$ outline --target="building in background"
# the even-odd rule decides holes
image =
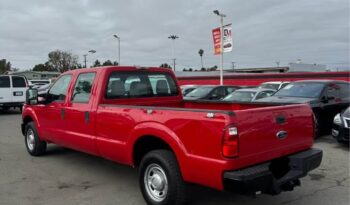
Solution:
[[[61,73],[60,72],[46,71],[23,71],[21,72],[10,73],[13,74],[17,75],[21,75],[25,76],[28,80],[45,80],[54,79],[58,77]]]

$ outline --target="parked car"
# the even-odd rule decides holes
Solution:
[[[221,86],[215,85],[204,85],[206,86],[201,86],[195,89],[189,93],[183,98],[186,100],[220,100],[224,98],[226,96],[236,90],[240,88],[239,86],[235,86],[225,85]]]
[[[19,108],[21,111],[23,105],[25,101],[25,93],[28,87],[28,83],[25,77],[24,76],[10,75],[0,75],[0,108],[3,110],[7,110],[11,108],[11,107],[15,108]]]
[[[350,123],[350,107],[348,107],[348,108],[335,116],[333,122],[332,135],[338,142],[343,143],[349,144]]]
[[[288,81],[271,81],[269,82],[265,82],[260,85],[259,88],[274,89],[275,91],[279,90],[289,84],[291,83]]]
[[[51,84],[46,84],[41,86],[37,88],[38,92],[39,95],[43,95],[47,93],[49,89],[52,84],[50,83]]]
[[[110,67],[72,70],[62,74],[52,86],[44,99],[38,99],[37,89],[29,89],[22,117],[22,131],[26,148],[29,154],[33,156],[43,155],[46,151],[48,143],[53,143],[125,164],[139,169],[139,181],[142,194],[147,203],[153,205],[185,204],[186,183],[198,184],[221,190],[227,190],[250,194],[261,193],[276,195],[284,191],[291,191],[296,186],[300,185],[299,179],[320,165],[322,158],[322,150],[312,148],[314,131],[312,111],[308,105],[296,104],[298,105],[276,106],[262,103],[254,104],[226,104],[221,102],[195,101],[183,101],[174,73],[170,69],[156,68],[140,69],[136,67]],[[150,82],[155,82],[154,88]]]
[[[201,86],[199,85],[183,85],[181,86],[180,86],[182,93],[183,96],[185,96],[192,91],[197,88]]]
[[[262,88],[246,88],[244,89],[239,89],[226,96],[223,100],[224,101],[230,101],[245,102],[249,102],[257,100],[262,98],[271,96],[272,94],[276,92],[275,90]]]
[[[51,80],[29,80],[29,86],[32,88],[38,88],[42,86],[47,84],[51,84]]]
[[[320,134],[330,133],[332,125],[332,121],[335,115],[345,109],[350,105],[350,83],[345,81],[329,80],[305,80],[301,81],[297,81],[293,82],[276,92],[273,96],[265,98],[258,100],[260,102],[269,102],[289,104],[290,103],[308,103],[312,108],[316,118],[317,122],[317,129]]]

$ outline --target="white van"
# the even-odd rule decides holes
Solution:
[[[0,109],[7,110],[12,107],[14,108],[18,107],[21,110],[26,98],[26,91],[28,88],[28,83],[25,77],[24,76],[10,75],[0,75]]]

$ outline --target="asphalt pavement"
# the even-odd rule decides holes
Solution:
[[[25,205],[29,204],[38,205],[48,204],[53,205],[87,204],[110,205],[134,205],[145,204],[139,190],[137,170],[126,166],[120,165],[104,159],[67,149],[54,145],[49,145],[47,154],[40,157],[31,157],[26,151],[23,137],[20,130],[21,116],[18,111],[10,111],[5,113],[0,110],[0,205]],[[291,192],[285,192],[277,196],[259,195],[255,198],[232,193],[222,192],[203,187],[191,185],[188,190],[189,204],[200,205],[231,205],[235,204],[254,205],[260,205],[264,204],[271,205],[349,205],[349,147],[339,144],[330,136],[324,136],[316,140],[314,147],[321,148],[324,152],[323,162],[320,167],[301,180],[303,184]]]

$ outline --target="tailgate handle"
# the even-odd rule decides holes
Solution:
[[[284,121],[286,121],[284,116],[282,115],[278,115],[276,118],[276,123],[278,124],[282,124],[286,122]]]

